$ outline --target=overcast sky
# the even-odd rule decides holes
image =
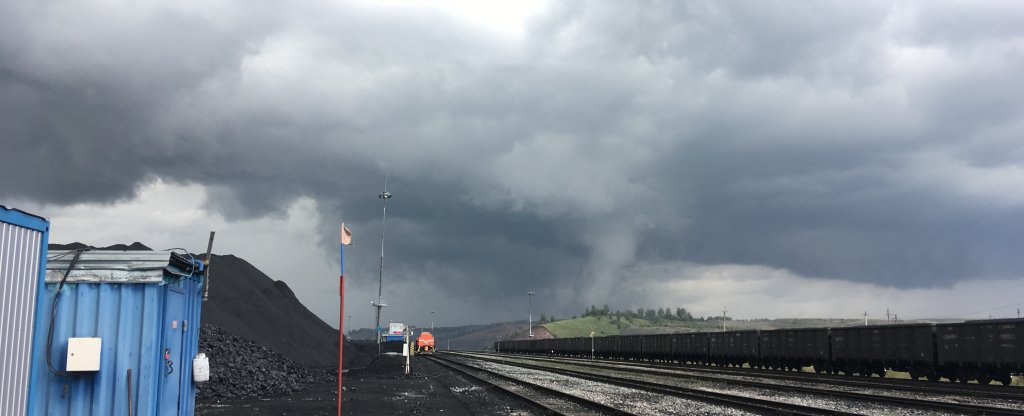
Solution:
[[[440,325],[526,319],[529,291],[535,291],[534,311],[567,318],[592,304],[621,308],[683,306],[697,314],[741,317],[884,317],[887,308],[904,318],[1016,316],[1024,298],[1024,3],[1017,1],[860,1],[609,2],[340,1],[69,1],[7,0],[0,7],[0,203],[52,218],[52,242],[103,245],[139,241],[155,248],[183,247],[203,252],[208,230],[218,230],[215,253],[238,255],[291,286],[304,304],[332,325],[337,324],[338,224],[346,221],[356,244],[347,250],[348,310],[356,327],[371,327],[381,244],[381,192],[386,176],[390,193],[385,242],[384,319],[428,325],[431,309]]]

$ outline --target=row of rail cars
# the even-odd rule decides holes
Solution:
[[[924,377],[934,382],[945,376],[951,381],[989,383],[994,380],[1009,386],[1013,374],[1024,372],[1024,319],[1010,319],[936,324],[901,324],[831,328],[812,328],[613,336],[497,341],[494,349],[499,352],[543,354],[634,360],[642,360],[756,367],[781,370],[798,370],[804,367],[813,367],[818,373],[873,375],[884,376],[886,369],[907,372],[915,379]]]

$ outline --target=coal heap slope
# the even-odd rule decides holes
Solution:
[[[213,255],[211,261],[211,278],[209,300],[203,303],[201,319],[203,324],[210,324],[223,328],[229,333],[249,339],[278,353],[295,363],[306,366],[337,366],[337,347],[338,331],[327,324],[301,304],[286,283],[272,279],[248,262],[233,255]],[[141,243],[121,244],[99,248],[76,242],[69,244],[49,244],[48,249],[55,250],[89,249],[98,250],[152,250]]]
[[[281,354],[294,362],[309,366],[337,366],[337,350],[338,330],[331,327],[301,304],[286,283],[272,279],[248,262],[232,255],[213,255],[211,262],[211,278],[209,300],[203,304],[202,318],[203,322],[224,328],[233,334],[248,338]]]

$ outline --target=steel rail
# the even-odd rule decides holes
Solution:
[[[966,396],[1004,400],[1024,400],[1024,388],[1003,386],[991,386],[974,384],[928,383],[915,380],[867,377],[845,376],[815,373],[803,373],[752,368],[711,367],[704,365],[674,364],[660,364],[656,362],[603,359],[592,360],[587,358],[562,357],[547,359],[558,362],[569,361],[591,363],[606,363],[610,365],[626,365],[677,371],[688,371],[712,374],[722,374],[747,377],[765,377],[781,380],[814,383],[826,383],[849,387],[881,389],[897,389],[909,393],[921,393]],[[501,353],[494,356],[537,357],[552,357],[546,355]],[[478,354],[495,354],[493,353],[472,352]]]
[[[859,414],[781,402],[683,387],[584,372],[499,360],[492,357],[484,358],[457,353],[452,355],[464,355],[468,358],[559,374],[644,391],[651,392],[696,401],[764,414],[779,414],[809,416],[853,416]]]
[[[444,367],[462,374],[489,386],[496,388],[510,395],[542,409],[552,415],[573,416],[596,415],[638,416],[632,413],[603,404],[543,386],[513,378],[493,371],[473,366],[432,355],[423,357]],[[576,406],[566,406],[567,402]]]
[[[708,376],[676,373],[660,369],[638,368],[623,366],[621,362],[615,366],[581,361],[567,361],[542,358],[538,359],[530,356],[515,356],[518,358],[544,362],[550,362],[587,367],[611,371],[617,371],[675,378],[683,378],[760,388],[834,397],[872,403],[887,403],[907,407],[929,410],[939,410],[972,414],[1018,416],[1024,415],[1024,410],[969,404],[944,402],[940,401],[908,398],[839,391],[808,387],[794,386],[745,380],[730,379]],[[508,358],[503,358],[504,364],[546,368],[550,367],[532,365],[523,363],[507,362]],[[473,354],[461,353],[463,355],[481,359]],[[660,386],[667,386],[659,383],[651,383]],[[486,356],[492,359],[498,359],[493,356]]]

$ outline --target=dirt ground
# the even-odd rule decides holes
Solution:
[[[344,415],[376,416],[391,415],[442,415],[446,416],[485,415],[530,415],[537,414],[534,410],[503,394],[478,385],[421,357],[412,357],[411,375],[404,375],[404,357],[396,355],[384,355],[364,367],[347,371],[343,378],[344,391],[342,408]],[[201,403],[197,408],[196,415],[336,415],[335,401],[336,384],[324,384],[305,391],[286,396],[256,399]]]

